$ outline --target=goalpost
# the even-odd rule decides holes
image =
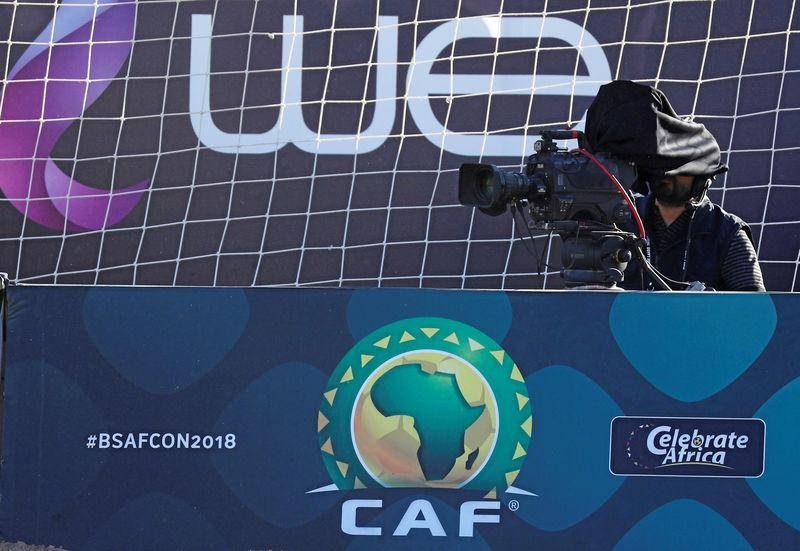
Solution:
[[[0,116],[0,267],[16,282],[146,285],[399,286],[508,289],[561,287],[558,238],[529,234],[510,216],[491,218],[457,203],[457,173],[461,162],[489,162],[520,171],[541,130],[580,125],[599,86],[617,77],[654,85],[665,91],[678,112],[705,124],[716,137],[731,171],[713,183],[711,198],[751,223],[768,290],[796,290],[800,258],[800,180],[800,21],[793,1],[535,0],[520,2],[354,2],[163,0],[0,1],[0,29],[5,65]]]

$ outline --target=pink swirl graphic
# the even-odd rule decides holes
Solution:
[[[107,191],[88,186],[73,179],[56,165],[51,156],[54,147],[67,128],[105,91],[129,56],[132,45],[136,5],[134,0],[100,0],[98,7],[87,5],[86,0],[64,0],[50,23],[23,54],[9,73],[3,90],[0,114],[0,189],[13,206],[27,218],[51,229],[75,231],[83,229],[97,230],[117,223],[133,210],[150,183],[146,180],[122,189]]]

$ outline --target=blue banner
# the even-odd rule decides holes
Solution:
[[[800,546],[799,473],[796,466],[800,393],[799,297],[792,295],[706,293],[482,292],[385,289],[356,290],[276,289],[13,287],[8,292],[8,333],[4,392],[0,519],[1,538],[75,549],[267,549],[477,548],[518,549],[793,548]]]

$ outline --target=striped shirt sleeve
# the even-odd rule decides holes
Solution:
[[[765,292],[765,288],[762,275],[754,247],[744,230],[740,229],[732,239],[721,269],[721,274],[727,290],[734,291],[754,291]]]

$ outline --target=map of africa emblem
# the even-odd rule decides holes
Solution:
[[[466,488],[487,490],[495,494],[511,486],[526,457],[532,433],[532,419],[530,398],[522,373],[502,347],[482,332],[466,324],[443,318],[412,318],[386,325],[363,338],[341,360],[328,381],[318,416],[318,436],[324,462],[337,488],[396,487]]]

